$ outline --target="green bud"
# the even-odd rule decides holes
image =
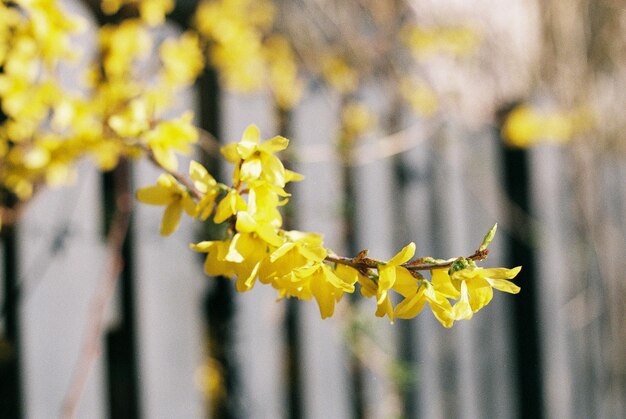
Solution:
[[[470,266],[470,264],[468,260],[464,258],[459,258],[453,262],[448,272],[449,276],[450,275],[455,272],[465,269]]]
[[[490,243],[493,239],[495,235],[497,228],[497,223],[495,223],[487,233],[484,237],[482,243],[479,248],[478,250],[481,251],[485,250]]]

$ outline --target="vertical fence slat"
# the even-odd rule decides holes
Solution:
[[[572,366],[570,360],[567,339],[568,324],[563,308],[570,292],[568,285],[570,277],[565,250],[567,246],[563,227],[567,217],[566,190],[562,165],[562,154],[557,146],[546,145],[531,149],[530,154],[532,175],[530,180],[533,199],[533,211],[537,218],[538,225],[536,241],[538,258],[537,265],[539,282],[537,294],[538,298],[539,316],[542,320],[540,325],[542,358],[544,362],[542,374],[544,380],[546,417],[572,417],[572,378],[570,373]]]
[[[258,283],[254,289],[246,293],[236,295],[236,330],[235,343],[240,365],[240,375],[242,387],[243,414],[250,418],[282,418],[285,414],[285,397],[282,393],[283,384],[281,379],[287,367],[284,360],[284,338],[282,329],[284,316],[285,304],[276,304],[277,292],[269,287]],[[248,125],[254,122],[260,129],[263,140],[276,135],[273,104],[267,95],[252,95],[242,96],[225,93],[222,104],[224,121],[222,137],[225,143],[237,142]],[[224,178],[228,184],[232,174],[232,164],[225,168]]]
[[[407,151],[404,157],[407,170],[410,175],[406,188],[405,208],[408,234],[416,244],[416,254],[420,256],[435,255],[433,245],[436,236],[433,222],[432,195],[434,167],[431,140],[425,127],[411,120],[412,127],[408,134],[411,141],[419,137],[420,146]],[[439,384],[438,361],[439,345],[434,333],[441,327],[432,314],[426,310],[412,321],[413,333],[413,344],[415,348],[415,361],[412,366],[415,376],[413,397],[417,400],[416,417],[440,418],[443,407],[443,402]]]
[[[515,392],[515,362],[512,356],[513,350],[510,331],[512,327],[512,320],[509,315],[514,296],[494,290],[494,299],[476,318],[476,335],[472,351],[479,366],[477,380],[472,383],[478,390],[476,403],[480,406],[479,413],[480,417],[514,418],[517,410]],[[499,140],[490,127],[485,130],[481,130],[474,136],[464,139],[468,162],[464,176],[468,183],[467,187],[469,220],[466,224],[469,234],[468,251],[475,250],[486,231],[494,222],[499,222],[498,233],[489,247],[491,256],[482,265],[491,267],[504,266],[504,237],[508,227],[502,214],[504,205],[499,178],[500,148],[497,143]],[[519,284],[523,287],[523,281]]]
[[[478,313],[473,321],[462,323],[461,338],[469,341],[470,345],[459,345],[463,353],[461,389],[474,388],[471,397],[465,400],[475,407],[466,410],[472,413],[472,417],[494,417],[503,418],[515,416],[514,384],[512,378],[514,371],[514,359],[510,356],[512,348],[508,333],[511,323],[507,308],[513,297],[505,293],[494,291],[493,301]],[[480,263],[484,266],[503,266],[503,233],[507,228],[500,211],[502,204],[499,200],[498,165],[498,153],[497,140],[490,131],[484,129],[474,133],[465,133],[460,136],[461,153],[464,157],[463,180],[463,188],[467,209],[462,226],[467,232],[465,254],[476,249],[488,228],[495,222],[499,222],[499,233],[489,247],[490,255],[487,261]]]
[[[202,256],[189,250],[189,243],[197,241],[197,224],[184,215],[177,231],[168,237],[160,237],[159,230],[164,208],[146,205],[136,201],[134,221],[136,270],[136,307],[141,403],[144,416],[148,418],[170,418],[174,417],[197,418],[207,417],[207,404],[198,377],[204,354],[203,341],[204,328],[202,303],[208,279],[202,270]],[[153,185],[162,171],[146,161],[142,161],[134,166],[134,189]],[[168,112],[175,116],[194,107],[195,96],[190,89],[179,93],[176,101]],[[179,172],[187,174],[190,158],[179,157]],[[172,26],[167,26],[162,35],[176,34],[178,30]]]
[[[435,166],[432,194],[434,216],[433,223],[435,228],[434,249],[437,257],[452,257],[465,255],[468,251],[467,230],[464,225],[467,213],[464,197],[463,176],[465,161],[463,157],[461,133],[453,120],[447,120],[436,135],[433,152]],[[475,417],[476,413],[470,401],[473,397],[472,390],[462,387],[467,381],[467,354],[456,349],[460,347],[471,347],[472,343],[465,340],[471,339],[471,325],[457,323],[450,331],[438,325],[433,333],[439,339],[439,369],[436,373],[440,374],[440,388],[444,417]]]
[[[341,211],[341,171],[335,150],[338,121],[339,100],[325,95],[319,90],[313,90],[293,113],[293,142],[295,150],[317,150],[318,154],[310,151],[300,155],[304,160],[319,160],[315,162],[301,163],[296,168],[306,178],[294,186],[294,197],[297,207],[298,230],[323,233],[326,246],[340,253],[343,249]],[[304,396],[304,409],[308,419],[323,419],[331,417],[344,418],[350,417],[349,364],[346,352],[344,323],[339,314],[348,302],[346,297],[337,308],[337,315],[332,318],[321,320],[317,304],[313,301],[301,303],[302,368]]]
[[[354,217],[356,246],[358,250],[368,249],[372,257],[381,260],[388,260],[409,243],[402,243],[395,235],[397,228],[397,192],[395,183],[393,159],[382,158],[376,150],[369,156],[373,161],[354,167],[355,188]],[[361,360],[363,367],[364,409],[365,417],[384,417],[400,408],[396,384],[390,374],[397,360],[396,339],[397,327],[389,324],[389,318],[380,318],[374,317],[376,306],[374,299],[360,301],[355,305],[363,315],[369,317],[367,330],[358,343],[366,348],[370,345],[373,352],[370,356],[366,350],[365,358]],[[389,96],[378,86],[367,86],[363,96],[363,101],[375,114],[385,116],[389,111]],[[384,121],[378,121],[378,127],[361,138],[356,140],[356,150],[366,148],[384,136]],[[382,358],[374,351],[379,351]]]
[[[193,222],[183,216],[178,230],[169,237],[160,237],[159,232],[163,208],[137,203],[135,215],[136,244],[135,242],[136,272],[138,340],[141,404],[145,418],[170,418],[174,417],[201,418],[206,416],[205,404],[200,388],[195,379],[201,364],[203,351],[202,298],[207,279],[202,270],[200,255],[189,251],[189,243],[195,241]],[[145,161],[135,166],[135,186],[140,187],[154,184],[160,172]],[[188,162],[180,160],[181,171],[186,171]]]
[[[103,276],[105,259],[100,235],[99,208],[99,184],[96,170],[80,166],[77,185],[58,190],[44,190],[31,204],[21,223],[20,250],[22,260],[20,286],[24,357],[24,379],[26,416],[39,418],[58,417],[73,373],[76,368],[91,308],[89,304]],[[102,357],[97,355],[79,405],[79,414],[94,418],[105,417]]]

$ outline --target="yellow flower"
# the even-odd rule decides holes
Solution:
[[[197,212],[200,219],[204,221],[208,218],[214,208],[216,198],[220,191],[220,187],[216,181],[206,168],[196,161],[191,161],[189,167],[189,173],[195,188],[204,195],[197,204]]]
[[[199,39],[197,35],[189,31],[184,33],[177,39],[167,38],[161,45],[159,49],[159,54],[164,67],[163,69],[165,80],[170,84],[188,84],[193,82],[203,68],[204,64],[203,55],[200,45]]]
[[[286,183],[286,171],[281,161],[273,153],[284,150],[288,146],[289,140],[280,136],[276,136],[271,139],[261,143],[259,129],[254,125],[250,125],[245,131],[240,142],[226,145],[221,149],[222,153],[227,160],[238,165],[234,177],[235,182],[240,181],[253,181],[259,179],[263,179],[270,183],[278,186],[282,188]]]
[[[404,98],[418,115],[430,116],[436,112],[439,106],[439,102],[436,94],[430,86],[424,81],[416,79],[403,78],[400,87],[401,94]]]
[[[453,324],[454,320],[452,307],[445,295],[438,291],[430,282],[423,280],[418,290],[412,295],[407,297],[400,303],[396,307],[394,314],[397,318],[408,319],[415,317],[419,314],[427,302],[438,321],[445,327],[450,328]]]
[[[242,292],[252,289],[257,278],[259,269],[262,263],[267,256],[267,245],[261,238],[253,234],[243,233],[237,233],[233,238],[231,242],[227,253],[225,257],[225,261],[232,262],[234,271],[237,276],[236,287],[237,291]]]
[[[355,284],[346,282],[336,275],[330,267],[324,263],[317,263],[311,266],[301,268],[294,270],[294,276],[308,284],[311,293],[315,298],[319,307],[322,319],[332,316],[334,312],[335,303],[340,300],[344,292],[353,293]]]
[[[145,140],[153,153],[156,160],[159,164],[168,170],[172,171],[176,171],[178,167],[178,162],[174,150],[187,154],[191,151],[190,145],[197,141],[198,135],[196,128],[193,126],[192,121],[193,116],[191,112],[187,112],[178,119],[167,121],[163,121],[157,124],[157,126],[143,135]]]
[[[389,290],[393,288],[403,295],[409,295],[417,289],[417,279],[407,269],[399,266],[409,261],[414,256],[416,247],[414,242],[404,247],[404,248],[390,260],[384,264],[378,265],[379,275],[376,295],[377,301],[377,310],[376,315],[380,317],[387,315],[393,322],[393,309],[389,295]]]
[[[175,4],[174,0],[139,0],[139,9],[141,18],[150,26],[156,26],[163,23],[165,20],[165,16],[174,9]]]
[[[347,62],[338,55],[330,54],[323,57],[321,61],[321,71],[324,78],[329,85],[341,93],[349,93],[354,91],[358,87],[359,81],[359,75],[357,71],[349,66]]]
[[[103,51],[103,65],[105,73],[107,77],[118,78],[123,78],[131,72],[133,62],[139,58],[145,56],[151,51],[152,41],[150,36],[146,28],[142,26],[140,21],[136,19],[126,19],[118,26],[109,25],[102,27],[99,32],[100,38],[100,44]]]
[[[207,253],[204,265],[204,270],[207,275],[212,276],[220,276],[233,277],[235,274],[234,263],[226,260],[226,255],[228,254],[231,242],[225,240],[223,241],[203,241],[199,243],[190,245],[191,249],[200,252]]]
[[[347,104],[342,110],[341,118],[342,120],[343,128],[347,135],[351,138],[357,137],[368,131],[370,129],[375,125],[375,115],[367,106],[360,102],[352,101]]]
[[[150,116],[148,111],[146,101],[139,99],[137,99],[130,102],[130,104],[121,112],[114,115],[109,118],[108,123],[109,127],[119,136],[129,138],[136,138],[149,128],[149,120]]]
[[[364,275],[362,273],[351,267],[343,264],[337,264],[334,269],[336,275],[346,282],[353,284],[357,282],[360,284],[360,288],[361,295],[367,298],[375,297],[377,290],[377,284],[374,279]]]
[[[515,294],[519,292],[520,288],[516,285],[508,280],[514,278],[520,271],[522,267],[517,267],[512,269],[502,268],[483,268],[472,266],[467,267],[450,273],[450,279],[455,288],[460,292],[460,298],[454,307],[454,315],[455,319],[469,319],[475,313],[490,302],[493,296],[492,287],[504,292]]]
[[[260,268],[259,277],[262,282],[267,283],[277,280],[289,274],[296,269],[312,263],[321,263],[327,255],[327,251],[323,246],[322,237],[318,234],[295,231],[284,232],[285,239],[284,243],[271,253],[270,256]],[[277,283],[273,283],[274,287],[280,290],[281,286]]]
[[[278,247],[283,243],[283,241],[277,232],[277,228],[271,224],[271,220],[266,219],[258,214],[254,214],[247,211],[241,211],[237,212],[236,230],[245,233],[255,233],[263,240],[270,245]]]
[[[246,203],[244,200],[235,189],[231,189],[220,201],[217,206],[216,211],[214,218],[214,223],[219,224],[225,221],[229,218],[234,215],[239,211],[244,211],[247,207]]]
[[[161,235],[168,236],[177,229],[183,209],[190,216],[195,217],[196,213],[196,205],[185,187],[179,184],[173,176],[169,174],[161,174],[158,179],[156,185],[139,189],[136,195],[138,200],[147,204],[154,205],[162,205],[166,206],[161,225],[160,231]]]

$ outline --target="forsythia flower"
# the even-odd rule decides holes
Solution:
[[[176,85],[192,83],[204,67],[204,61],[199,39],[197,35],[189,31],[182,34],[181,38],[175,39],[166,39],[161,45],[159,49],[159,54],[164,67],[163,71],[166,82]]]
[[[200,219],[204,221],[209,217],[215,206],[215,201],[221,189],[221,187],[212,176],[208,173],[207,169],[196,161],[190,161],[189,173],[195,187],[200,193],[204,195],[197,204],[197,213]]]
[[[341,93],[349,93],[354,91],[358,87],[359,79],[358,72],[349,66],[342,58],[337,55],[328,55],[322,58],[321,64],[322,66],[321,71],[324,78],[328,84]]]
[[[197,141],[198,135],[196,128],[192,124],[192,112],[188,112],[176,120],[158,122],[156,127],[145,133],[143,137],[158,163],[167,170],[176,171],[178,167],[178,162],[174,150],[187,154],[191,151],[190,145]]]
[[[408,319],[416,317],[421,311],[427,301],[433,313],[443,326],[448,328],[452,326],[454,321],[453,313],[453,309],[450,302],[443,293],[439,292],[433,284],[423,279],[417,291],[412,295],[407,296],[402,302],[398,304],[394,312],[395,317],[399,318]]]
[[[571,140],[576,135],[590,127],[593,119],[588,109],[582,108],[569,111],[543,111],[526,104],[522,104],[513,109],[508,115],[502,128],[502,134],[507,144],[517,147],[529,147],[544,141],[559,143],[564,143]]]
[[[270,183],[280,187],[284,187],[286,182],[286,171],[281,161],[273,153],[284,150],[288,145],[289,141],[285,137],[277,136],[264,142],[260,142],[260,133],[258,128],[254,125],[250,125],[245,131],[240,142],[235,144],[230,144],[222,148],[222,154],[229,161],[236,164],[241,163],[236,169],[234,177],[234,182],[243,181],[252,181],[258,179],[264,179]]]
[[[387,315],[393,321],[393,309],[388,290],[393,289],[406,296],[417,290],[417,279],[405,268],[400,266],[410,260],[414,255],[416,247],[414,243],[410,243],[390,260],[384,264],[378,266],[379,275],[376,296],[377,307],[376,315],[380,317]]]
[[[460,293],[460,300],[454,305],[453,312],[455,319],[470,319],[472,315],[490,302],[493,296],[492,287],[504,292],[515,294],[519,292],[520,288],[508,280],[515,277],[520,271],[522,267],[517,267],[512,269],[500,268],[481,268],[473,266],[454,271],[450,275],[450,280],[452,284]]]
[[[216,224],[220,224],[228,219],[239,211],[243,211],[248,207],[245,201],[239,194],[235,189],[231,189],[223,199],[217,204],[216,212],[214,217],[214,221]]]
[[[171,174],[161,174],[158,179],[156,185],[139,189],[136,194],[138,200],[147,204],[154,205],[162,205],[166,206],[162,220],[160,231],[161,235],[168,236],[177,229],[183,209],[189,215],[193,217],[196,215],[196,205],[186,188],[177,182],[177,181]]]

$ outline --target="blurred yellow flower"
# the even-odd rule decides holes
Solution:
[[[529,105],[523,104],[513,109],[508,115],[502,127],[502,136],[509,145],[516,147],[530,147],[543,141],[547,142],[564,143],[570,140],[579,133],[589,128],[592,124],[592,117],[588,109],[582,108],[568,112],[562,111],[542,111]]]
[[[136,196],[138,200],[144,203],[152,205],[162,205],[166,207],[162,219],[160,231],[162,235],[167,236],[173,233],[177,229],[183,209],[190,216],[195,217],[196,213],[196,205],[185,187],[177,182],[177,180],[170,174],[164,173],[159,176],[156,185],[142,188],[137,191]]]

